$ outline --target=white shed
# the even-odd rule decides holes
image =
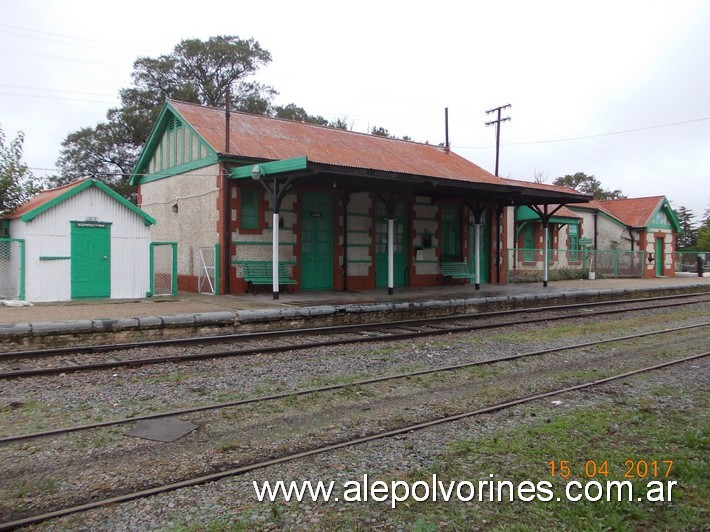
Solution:
[[[153,218],[102,183],[93,179],[86,178],[61,187],[41,192],[13,212],[5,216],[4,222],[10,238],[5,243],[23,243],[15,251],[14,257],[5,257],[22,270],[24,300],[35,302],[96,298],[145,298],[150,289],[150,241],[149,226],[156,223]]]

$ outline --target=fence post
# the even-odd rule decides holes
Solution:
[[[220,253],[220,244],[218,243],[214,245],[215,260],[214,273],[215,278],[214,287],[214,294],[218,296],[221,292],[220,273],[220,266],[221,262]]]
[[[154,258],[155,246],[152,241],[149,246],[149,289],[147,293],[146,292],[146,297],[152,297],[154,293]]]
[[[19,300],[25,300],[25,276],[26,272],[25,241],[24,239],[19,240],[20,250],[20,268],[19,291]]]
[[[177,242],[171,243],[172,251],[172,282],[171,291],[173,296],[177,295],[178,286],[177,275]]]
[[[698,277],[703,277],[703,262],[704,256],[700,254],[698,254],[696,258],[697,271]]]

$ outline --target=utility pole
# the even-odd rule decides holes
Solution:
[[[500,123],[505,121],[509,121],[510,117],[501,118],[501,112],[503,109],[510,108],[512,104],[508,104],[485,111],[487,115],[496,112],[497,112],[497,119],[492,121],[486,122],[485,125],[488,126],[495,124],[496,126],[496,154],[495,171],[495,175],[498,176],[499,174],[499,157],[500,135]]]

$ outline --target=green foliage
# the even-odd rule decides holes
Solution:
[[[34,177],[28,167],[22,160],[24,136],[23,132],[18,132],[16,138],[6,145],[6,136],[0,127],[0,214],[4,214],[12,211],[40,190],[42,189],[35,184]]]
[[[273,116],[348,130],[347,122],[343,118],[331,123],[320,115],[310,115],[302,108],[293,103],[283,106],[273,106],[273,100],[278,93],[274,88],[246,78],[271,61],[271,55],[253,39],[241,39],[236,36],[216,36],[204,41],[197,39],[186,39],[177,44],[171,53],[157,57],[140,57],[134,63],[132,86],[120,90],[121,106],[107,111],[107,121],[68,134],[62,144],[62,150],[57,164],[62,174],[50,179],[54,185],[61,185],[79,177],[89,176],[101,180],[132,201],[136,193],[128,183],[129,175],[136,162],[166,98],[215,107],[225,107],[228,92],[231,96],[231,108],[236,111]]]
[[[388,130],[384,127],[372,126],[370,133],[371,134],[375,136],[379,136],[387,138],[391,138],[391,136]]]
[[[694,249],[697,243],[698,231],[694,226],[693,221],[695,214],[684,206],[681,206],[673,210],[680,227],[680,231],[677,235],[677,244],[676,249],[680,251]]]
[[[291,103],[285,106],[276,106],[274,114],[275,118],[280,118],[326,126],[329,125],[328,120],[319,115],[310,115],[302,108],[293,103]]]
[[[80,177],[91,176],[104,182],[126,197],[131,198],[133,189],[128,185],[128,177],[148,137],[164,101],[168,98],[220,107],[225,106],[228,90],[233,96],[235,110],[267,114],[272,112],[271,101],[277,93],[273,88],[245,79],[271,60],[270,54],[253,39],[245,40],[235,36],[216,36],[204,41],[189,39],[181,41],[171,53],[154,58],[142,57],[135,61],[132,76],[133,86],[120,90],[121,106],[108,110],[107,121],[70,133],[63,142],[58,165],[62,174],[52,179],[53,184],[59,185]]]
[[[710,251],[710,228],[701,228],[697,234],[697,249],[700,251]]]
[[[602,188],[601,183],[594,175],[587,175],[581,171],[574,174],[556,178],[553,182],[553,185],[569,187],[579,192],[593,195],[594,199],[604,200],[627,198],[619,189],[613,190],[607,190]]]

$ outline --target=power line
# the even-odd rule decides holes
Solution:
[[[485,111],[487,115],[496,112],[497,112],[497,119],[492,121],[486,122],[485,125],[487,126],[495,124],[496,130],[496,147],[495,170],[495,176],[499,175],[498,171],[499,167],[499,158],[500,136],[500,128],[501,122],[508,121],[510,120],[510,117],[501,118],[501,112],[503,109],[510,108],[512,104],[508,104]]]
[[[505,146],[526,145],[540,144],[573,141],[622,134],[642,131],[676,126],[703,121],[710,120],[710,116],[683,121],[637,128],[611,132],[573,137],[535,141],[531,141],[504,143]],[[494,147],[494,145],[486,146],[457,146],[457,148],[472,149],[488,149]]]

